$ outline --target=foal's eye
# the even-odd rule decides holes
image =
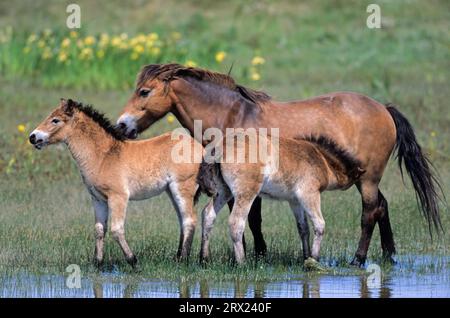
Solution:
[[[148,97],[148,96],[150,92],[150,90],[148,89],[143,89],[139,91],[139,96],[142,97]]]
[[[55,125],[59,123],[61,121],[59,119],[55,118],[53,120],[52,118],[52,122],[51,120],[52,124],[56,124]]]

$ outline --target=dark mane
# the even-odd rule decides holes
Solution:
[[[324,136],[310,136],[308,137],[297,138],[302,139],[307,141],[313,143],[318,146],[320,150],[325,153],[332,156],[338,160],[344,167],[347,173],[353,174],[356,171],[361,171],[361,162],[346,150],[342,148],[338,145],[331,139]]]
[[[193,67],[186,67],[179,64],[173,63],[171,64],[151,64],[143,67],[137,77],[137,86],[140,86],[148,80],[157,78],[162,81],[169,82],[178,77],[190,77],[198,80],[215,84],[219,86],[227,88],[240,94],[244,98],[256,104],[260,102],[264,102],[272,99],[269,95],[261,91],[254,90],[243,86],[236,83],[232,77],[228,75],[199,68]]]
[[[106,118],[104,114],[96,110],[90,105],[83,105],[82,103],[74,101],[74,107],[83,113],[90,118],[95,122],[102,128],[112,137],[117,140],[121,141],[125,140],[125,136],[114,127],[108,118]]]

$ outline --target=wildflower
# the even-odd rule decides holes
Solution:
[[[67,60],[68,56],[66,52],[62,51],[58,54],[58,61],[61,62],[65,62]]]
[[[150,52],[153,56],[157,56],[161,53],[161,49],[158,47],[155,47],[151,48]]]
[[[22,133],[25,132],[26,128],[25,125],[21,124],[20,123],[17,127],[17,130]]]
[[[50,59],[52,57],[52,53],[50,48],[48,47],[47,47],[43,50],[42,57],[45,61],[46,60]]]
[[[95,43],[96,39],[92,36],[87,36],[84,40],[84,44],[87,46],[93,45]]]
[[[104,47],[104,46],[108,45],[109,41],[109,35],[105,33],[102,33],[100,37],[100,39],[99,43],[100,47]]]
[[[99,59],[102,59],[103,58],[105,54],[104,50],[98,50],[96,53],[96,54]]]
[[[146,37],[145,35],[141,33],[142,34],[138,34],[135,38],[135,40],[139,43],[145,43],[146,41]]]
[[[137,53],[143,53],[145,49],[142,45],[137,45],[134,47],[134,51]]]
[[[128,39],[128,37],[127,33],[122,33],[120,36],[121,39],[124,40]]]
[[[45,41],[43,40],[39,40],[37,44],[38,47],[41,48],[45,47]]]
[[[76,31],[72,31],[69,33],[71,38],[77,38],[78,37],[78,33]]]
[[[254,81],[256,81],[260,80],[261,77],[259,73],[255,72],[254,71],[251,75],[251,79]]]
[[[171,114],[169,114],[167,118],[167,122],[170,124],[171,124],[175,121],[175,117]]]
[[[197,63],[191,60],[187,60],[189,61],[186,61],[185,66],[190,67],[196,67],[197,65]]]
[[[65,38],[61,43],[61,47],[64,48],[70,47],[69,46],[71,42],[69,38]]]
[[[30,47],[28,47],[28,46],[24,48],[23,51],[25,54],[28,54],[30,51],[31,50]]]
[[[255,66],[257,65],[261,65],[265,63],[265,59],[263,57],[259,56],[256,56],[252,59],[251,64]]]
[[[137,52],[133,52],[130,57],[132,61],[133,60],[137,60],[139,58],[139,54]]]
[[[431,131],[431,134],[430,132],[431,137],[436,137],[436,135],[437,135],[435,131]]]
[[[123,40],[119,37],[115,36],[115,38],[114,36],[111,42],[112,46],[116,46],[116,47],[120,45],[122,41]]]
[[[159,39],[159,37],[157,33],[153,32],[149,34],[148,35],[148,40],[155,41]]]
[[[85,59],[91,59],[93,54],[93,52],[92,48],[88,47],[87,48],[83,48],[81,51],[80,56],[79,54],[80,59],[84,60]]]
[[[35,35],[34,33],[30,35],[27,40],[28,43],[32,43],[32,42],[36,41],[37,37],[36,34]]]
[[[224,60],[226,56],[226,52],[222,51],[220,51],[216,53],[215,58],[218,63],[220,63]]]

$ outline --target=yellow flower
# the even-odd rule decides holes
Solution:
[[[50,48],[48,47],[46,47],[43,52],[42,54],[42,58],[45,60],[47,60],[51,58],[52,57],[52,53]]]
[[[70,47],[69,46],[71,42],[69,38],[65,38],[61,43],[61,47],[64,48]]]
[[[104,50],[98,50],[96,54],[99,59],[102,59],[105,55],[105,54]]]
[[[114,36],[111,42],[112,46],[119,46],[121,44],[122,40],[120,37],[115,36],[115,38]]]
[[[139,58],[139,54],[135,52],[133,52],[130,57],[132,61],[133,60],[137,60]]]
[[[31,50],[30,47],[28,47],[28,46],[24,48],[23,51],[25,54],[28,54],[30,51]]]
[[[158,56],[160,54],[161,50],[159,47],[155,47],[151,48],[151,51],[150,51],[153,56]]]
[[[105,33],[102,33],[100,37],[100,39],[99,43],[100,47],[102,47],[106,46],[109,42],[109,35]]]
[[[430,133],[431,137],[436,137],[436,135],[437,135],[435,131],[433,131]]]
[[[254,81],[256,81],[260,80],[261,77],[259,73],[255,72],[254,71],[251,75],[251,79]]]
[[[32,33],[34,34],[32,34],[28,37],[27,42],[30,43],[34,42],[37,38],[36,34]]]
[[[26,128],[25,125],[21,124],[20,123],[17,127],[17,130],[22,133],[25,132]]]
[[[87,36],[84,40],[84,44],[88,46],[93,45],[95,43],[96,39],[92,36]]]
[[[159,39],[159,37],[157,33],[153,32],[149,34],[148,35],[148,40],[153,41],[155,41]]]
[[[78,37],[78,33],[75,31],[71,31],[70,33],[70,37],[73,38],[77,38]]]
[[[220,51],[216,53],[215,58],[218,63],[220,63],[225,59],[227,54],[225,53],[227,52],[221,51]]]
[[[252,59],[251,64],[256,66],[257,65],[261,65],[265,63],[265,59],[262,57],[260,56],[256,56]]]
[[[167,118],[167,122],[170,124],[171,124],[175,121],[175,117],[171,114],[169,114]]]
[[[196,67],[197,65],[197,63],[191,60],[187,60],[189,61],[186,61],[185,66],[190,67]]]
[[[135,38],[135,40],[139,43],[145,43],[146,41],[146,37],[145,35],[141,33],[142,34],[138,34]]]
[[[137,53],[143,53],[145,49],[142,45],[137,45],[134,47],[134,51]]]
[[[39,48],[41,48],[45,47],[45,41],[43,40],[39,40],[37,44]]]
[[[80,56],[79,54],[80,59],[91,59],[93,54],[93,52],[92,48],[88,47],[87,48],[83,48],[81,51]]]
[[[61,62],[65,62],[67,60],[68,56],[66,52],[62,51],[61,51],[58,56],[58,61]]]
[[[124,40],[128,39],[128,37],[127,33],[122,33],[121,35],[120,33],[120,37],[123,41]]]

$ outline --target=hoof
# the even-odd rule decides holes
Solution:
[[[354,266],[359,268],[364,266],[365,262],[365,258],[359,257],[360,256],[355,256],[351,262],[350,263],[351,266]]]
[[[137,259],[135,255],[132,255],[132,256],[128,258],[127,256],[126,260],[128,263],[129,264],[130,264],[134,269],[137,263]]]
[[[311,257],[308,257],[304,262],[304,269],[308,271],[325,272],[326,272],[329,270],[318,262],[318,261]]]

